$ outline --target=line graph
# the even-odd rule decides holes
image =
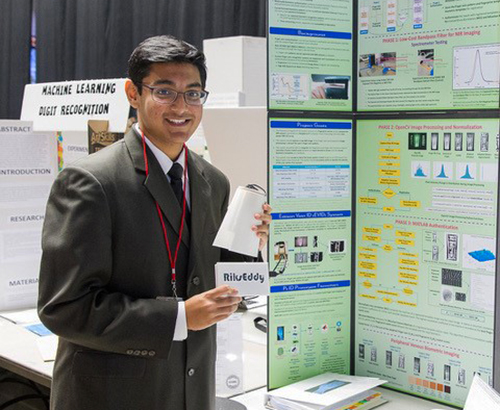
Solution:
[[[495,88],[499,88],[500,80],[500,44],[491,44],[487,45],[454,47],[453,51],[454,64],[453,67],[453,89],[457,90],[462,89]]]
[[[297,100],[305,100],[309,99],[309,84],[307,75],[299,74],[289,74],[273,73],[271,80],[271,98],[274,99]]]

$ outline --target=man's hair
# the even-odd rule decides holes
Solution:
[[[137,87],[140,93],[142,88],[141,85],[143,79],[149,75],[151,65],[155,63],[187,63],[192,64],[198,68],[200,75],[202,88],[205,88],[207,75],[204,54],[195,47],[188,43],[169,35],[162,35],[148,38],[139,44],[132,53],[128,62],[128,76]]]

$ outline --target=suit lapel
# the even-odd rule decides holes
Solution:
[[[211,205],[211,188],[203,173],[203,163],[188,150],[188,168],[190,184],[191,206],[191,230],[190,259],[188,268],[189,276],[195,268],[197,263],[197,258],[200,253],[200,241],[206,234],[205,229],[207,210]]]
[[[144,181],[144,185],[148,190],[152,196],[158,203],[163,214],[166,218],[166,222],[171,226],[166,229],[172,229],[179,235],[182,211],[178,204],[176,197],[154,154],[146,146],[149,169],[149,174]],[[125,143],[126,143],[136,170],[145,174],[145,167],[141,137],[132,130],[125,137]],[[189,247],[190,239],[190,235],[188,227],[184,224],[182,240],[185,245]]]

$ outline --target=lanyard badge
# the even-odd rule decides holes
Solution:
[[[174,257],[172,255],[170,245],[167,234],[166,227],[160,207],[157,201],[155,200],[156,207],[162,228],[164,239],[171,268],[172,275],[171,276],[171,284],[174,298],[178,298],[176,290],[176,264],[182,236],[186,214],[186,192],[187,170],[188,161],[187,148],[184,144],[183,148],[185,153],[184,179],[183,184],[183,200],[181,221],[177,243],[176,245]],[[149,167],[146,149],[146,145],[144,132],[142,132],[142,141],[146,176],[149,176]]]

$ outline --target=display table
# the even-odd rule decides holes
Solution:
[[[51,386],[53,367],[53,362],[44,362],[38,349],[36,340],[40,337],[27,330],[0,317],[0,367],[47,387]],[[265,384],[265,346],[248,340],[244,342],[245,368],[246,390]],[[379,408],[386,410],[399,410],[403,409],[420,410],[442,409],[449,410],[453,408],[386,389],[379,388],[383,396],[390,401]],[[266,389],[261,388],[231,399],[246,406],[248,410],[264,410],[263,400]]]
[[[44,362],[37,346],[37,339],[41,336],[38,336],[18,325],[12,323],[3,318],[0,318],[0,367],[33,381],[39,384],[50,388],[51,384],[54,362]]]

